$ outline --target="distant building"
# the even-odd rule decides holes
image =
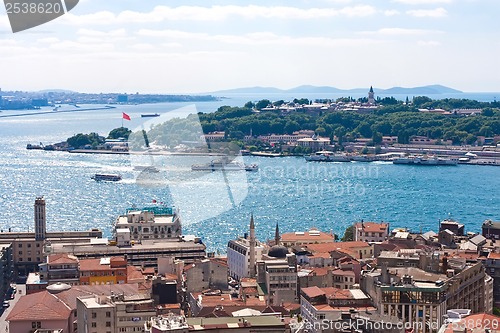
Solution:
[[[328,146],[330,145],[330,140],[329,138],[325,138],[313,136],[313,137],[304,138],[300,139],[297,140],[297,144],[302,147],[306,148],[310,148],[313,152],[323,150]]]
[[[427,323],[433,323],[433,327],[443,325],[443,317],[448,309],[471,309],[472,313],[485,312],[485,272],[481,263],[467,264],[463,261],[449,262],[443,261],[438,253],[429,254],[428,263],[420,263],[424,267],[430,268],[425,270],[413,267],[405,267],[389,268],[382,263],[381,268],[363,275],[361,281],[361,287],[372,299],[379,314],[397,317],[402,321],[421,325],[423,333],[436,331],[427,327]]]
[[[261,260],[264,248],[264,247],[255,237],[255,227],[254,220],[252,215],[250,223],[250,238],[248,234],[235,240],[229,240],[227,248],[227,256],[228,260],[229,276],[237,280],[246,277],[254,277],[256,273],[255,266],[256,261]]]
[[[78,328],[78,332],[142,332],[144,328],[144,323],[147,319],[156,315],[156,310],[152,300],[149,296],[143,294],[126,296],[121,294],[113,295],[99,295],[81,296],[77,298]]]
[[[46,262],[39,265],[40,280],[50,284],[57,283],[57,282],[64,283],[71,285],[75,285],[80,284],[79,262],[78,258],[72,255],[66,254],[56,254],[47,256]]]
[[[447,229],[457,236],[464,236],[465,232],[464,231],[465,229],[464,224],[458,223],[458,222],[451,219],[446,219],[440,222],[440,227],[439,231],[443,231]]]
[[[226,262],[216,258],[209,258],[185,266],[184,270],[186,282],[186,288],[187,292],[201,292],[208,289],[215,290],[228,290],[228,266]]]
[[[95,286],[70,286],[66,284],[54,284],[43,291],[29,295],[23,295],[13,307],[6,319],[9,324],[9,332],[33,332],[37,329],[51,329],[55,330],[62,329],[64,333],[85,332],[87,331],[77,329],[76,323],[79,317],[83,318],[83,313],[77,312],[77,297],[93,295],[123,295],[124,297],[137,296],[143,300],[145,293],[149,294],[148,290],[141,290],[138,284],[111,285]],[[130,321],[133,314],[133,310],[128,317]],[[92,320],[92,315],[88,314],[88,318]],[[92,332],[90,324],[88,332]],[[95,332],[107,332],[106,330],[98,331]],[[152,312],[150,316],[155,315]]]
[[[263,255],[262,260],[257,262],[257,283],[264,292],[267,303],[271,305],[280,305],[284,303],[298,303],[298,290],[297,259],[295,254],[289,253],[288,249],[280,243],[280,237],[278,223],[276,226],[274,244],[266,255]]]
[[[115,223],[115,232],[123,237],[120,231],[127,232],[127,229],[130,233],[130,239],[137,243],[148,239],[158,239],[179,238],[182,234],[180,217],[176,211],[172,208],[168,207],[153,206],[151,207],[145,207],[141,209],[131,208],[127,209],[126,214],[118,217]],[[117,244],[120,245],[126,246],[130,244]]]
[[[389,233],[389,223],[385,223],[383,222],[379,223],[373,222],[365,222],[361,221],[361,222],[354,224],[354,241],[371,242],[381,242],[385,241],[388,237]]]
[[[371,104],[375,104],[375,101],[373,88],[371,85],[369,92],[368,93],[368,103]]]
[[[482,235],[487,238],[490,239],[499,239],[500,237],[500,222],[495,222],[491,220],[485,220],[482,225]]]
[[[281,241],[283,245],[287,247],[298,246],[308,244],[333,243],[335,239],[333,234],[324,233],[315,228],[313,228],[308,231],[304,232],[284,233],[281,236]]]
[[[0,244],[12,244],[12,254],[14,269],[13,277],[26,277],[31,272],[38,271],[38,265],[45,261],[43,252],[45,244],[52,244],[67,243],[71,241],[78,242],[88,242],[92,239],[102,237],[102,231],[98,229],[92,229],[88,231],[82,231],[46,232],[46,206],[44,197],[38,197],[35,199],[34,212],[34,232],[0,232]]]
[[[327,328],[334,327],[334,322],[341,322],[347,316],[348,319],[354,319],[350,317],[358,312],[367,312],[375,310],[370,301],[369,297],[362,291],[358,289],[354,290],[347,290],[329,287],[326,288],[312,287],[302,288],[300,301],[301,305],[301,315],[304,320],[304,325],[308,328],[307,332],[317,333],[324,332],[333,332]]]

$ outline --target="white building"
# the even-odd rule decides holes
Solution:
[[[237,280],[246,277],[255,277],[255,263],[262,259],[262,255],[264,247],[259,241],[255,239],[255,229],[253,215],[250,222],[250,237],[247,235],[240,237],[236,240],[232,240],[228,242],[227,253],[229,276]],[[251,250],[252,246],[255,250]]]
[[[91,296],[82,296],[77,298],[77,311],[78,317],[77,322],[78,332],[94,333],[135,332],[144,332],[144,323],[152,317],[156,316],[156,310],[153,303],[153,300],[143,295],[128,296],[118,295],[107,296],[103,295],[93,295]]]
[[[166,239],[173,238],[178,239],[181,235],[181,223],[179,215],[173,208],[167,207],[154,206],[140,209],[131,208],[127,209],[127,213],[118,217],[115,223],[115,234],[118,238],[117,240],[126,242],[127,239],[137,242],[148,239]],[[130,233],[129,238],[124,231],[119,229],[128,229]]]
[[[304,147],[309,148],[313,151],[315,151],[324,150],[329,144],[330,146],[330,140],[329,138],[325,138],[313,136],[313,137],[304,138],[300,139],[297,140],[298,145]]]

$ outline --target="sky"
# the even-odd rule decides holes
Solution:
[[[387,88],[396,86],[409,87],[438,84],[468,92],[500,92],[500,20],[500,0],[270,0],[241,1],[175,0],[80,0],[79,4],[70,12],[50,22],[19,33],[12,33],[5,9],[0,5],[0,89],[5,90],[20,90],[67,89],[81,92],[160,93],[202,93],[234,88],[260,86],[287,89],[302,85],[331,86],[344,89],[372,87]]]

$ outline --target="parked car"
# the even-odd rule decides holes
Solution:
[[[10,302],[7,300],[6,299],[3,303],[3,306],[4,308],[8,308],[10,306]]]

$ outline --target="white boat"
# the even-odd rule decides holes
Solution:
[[[319,151],[315,153],[310,155],[305,155],[304,157],[306,161],[328,162],[350,162],[350,157],[344,154],[337,154],[331,151]]]
[[[195,164],[191,166],[192,171],[258,171],[258,164],[245,164],[238,162],[229,162],[225,160],[218,160],[205,164]]]
[[[393,164],[400,164],[421,165],[457,165],[459,161],[457,158],[440,157],[430,156],[429,157],[423,156],[410,156],[406,157],[402,157],[393,159]]]
[[[372,155],[351,155],[350,158],[351,161],[362,162],[372,162],[376,160],[376,157]]]

